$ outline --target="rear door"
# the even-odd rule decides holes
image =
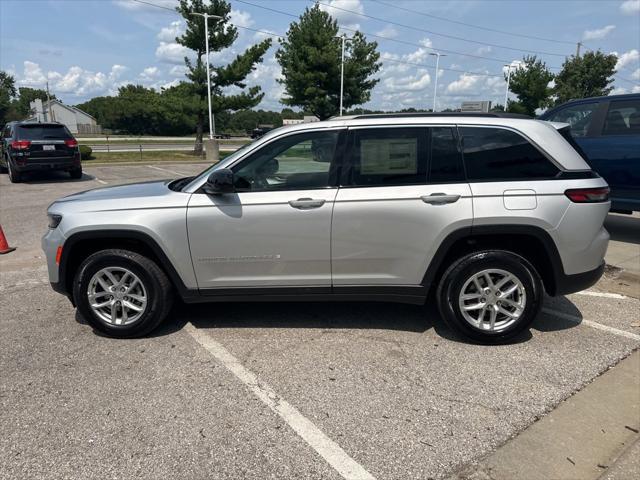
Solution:
[[[442,240],[454,229],[472,225],[472,205],[469,186],[465,181],[456,130],[451,126],[385,127],[351,128],[349,134],[347,165],[341,176],[341,185],[335,201],[332,226],[332,277],[334,287],[355,286],[418,286],[422,281],[428,266]]]

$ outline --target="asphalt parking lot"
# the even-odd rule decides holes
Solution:
[[[16,252],[0,257],[0,478],[376,478],[381,479],[442,478],[491,452],[640,346],[640,295],[615,292],[615,282],[604,283],[587,292],[548,300],[529,334],[511,345],[487,347],[466,343],[456,338],[443,324],[433,306],[352,303],[318,304],[212,304],[176,308],[166,324],[150,338],[123,341],[100,337],[89,328],[66,299],[50,290],[39,240],[46,228],[46,208],[55,198],[81,190],[130,182],[190,175],[203,169],[204,165],[150,165],[86,167],[84,179],[71,182],[65,174],[37,177],[15,186],[4,175],[0,175],[0,224]]]

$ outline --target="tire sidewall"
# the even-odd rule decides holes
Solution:
[[[457,331],[469,338],[484,343],[503,343],[517,336],[529,327],[539,312],[542,301],[542,287],[540,279],[534,267],[524,258],[511,252],[494,250],[474,253],[464,257],[450,267],[445,274],[438,293],[438,301],[441,313],[447,323]],[[473,275],[485,269],[501,269],[513,274],[522,282],[526,295],[526,305],[519,319],[506,330],[494,333],[480,330],[469,324],[462,314],[458,302],[459,296],[466,281]]]
[[[144,258],[132,252],[124,251],[100,251],[87,258],[79,268],[74,280],[73,291],[74,300],[82,316],[93,328],[110,336],[123,338],[143,336],[157,326],[162,319],[163,306],[162,289],[157,279],[145,266],[140,263],[139,259]],[[123,267],[133,272],[141,280],[147,295],[147,307],[141,318],[131,325],[112,325],[105,322],[96,315],[90,305],[87,295],[88,286],[91,279],[96,272],[105,267]]]

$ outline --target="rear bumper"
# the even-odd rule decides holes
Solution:
[[[597,283],[604,273],[605,264],[603,260],[600,266],[592,270],[583,273],[567,275],[565,274],[560,274],[556,281],[557,282],[556,295],[564,295],[584,290]]]
[[[80,165],[79,159],[72,157],[61,157],[63,158],[35,159],[29,159],[27,162],[22,164],[16,163],[14,168],[19,172],[24,172],[48,170],[70,170],[74,168],[78,168]]]

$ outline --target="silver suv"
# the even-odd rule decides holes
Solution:
[[[53,289],[67,295],[94,328],[114,337],[142,336],[157,327],[169,312],[175,295],[185,302],[274,301],[388,301],[424,304],[433,292],[444,320],[460,334],[480,342],[495,343],[509,340],[528,327],[540,310],[544,291],[554,296],[587,288],[600,278],[609,237],[602,225],[610,206],[607,183],[589,168],[569,136],[568,125],[495,114],[469,115],[374,115],[347,117],[277,129],[194,177],[96,189],[62,198],[49,206],[50,227],[42,242]]]

